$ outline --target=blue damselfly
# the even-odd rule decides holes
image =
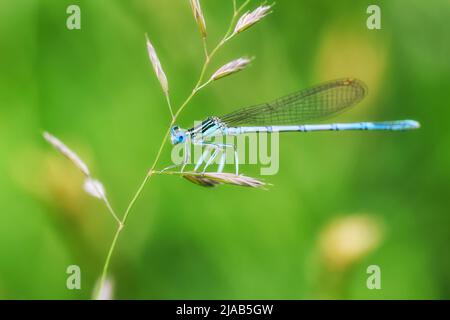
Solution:
[[[245,108],[220,117],[210,116],[199,125],[187,130],[182,129],[177,126],[171,127],[171,140],[173,144],[184,143],[184,161],[182,165],[182,172],[190,156],[190,143],[207,147],[205,151],[196,164],[195,169],[196,172],[205,161],[203,173],[222,151],[218,172],[222,172],[225,162],[226,149],[234,150],[235,169],[237,175],[239,169],[238,154],[234,145],[211,142],[213,137],[263,132],[294,132],[365,130],[383,130],[400,131],[420,128],[419,122],[412,120],[403,120],[379,122],[336,123],[328,124],[303,124],[307,121],[326,118],[337,114],[361,101],[367,95],[367,86],[360,80],[348,78],[331,81],[291,94],[271,102]],[[208,158],[209,152],[213,150],[212,155]]]

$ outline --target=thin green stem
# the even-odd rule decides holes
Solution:
[[[202,37],[202,41],[204,53],[205,55],[205,59],[209,59],[208,49],[207,44],[206,37]]]
[[[152,175],[153,170],[157,163],[160,157],[168,136],[167,133],[162,142],[157,155],[150,171],[146,175],[144,179],[140,185],[137,191],[134,195],[128,206],[122,219],[120,222],[115,234],[112,242],[108,251],[108,255],[107,256],[104,264],[99,288],[99,293],[103,289],[107,275],[112,254],[113,254],[119,235],[123,228],[131,210],[142,192],[147,182],[148,182]]]
[[[174,115],[171,102],[170,98],[169,93],[165,93],[166,100],[168,105],[171,116],[171,119],[175,118],[174,117]]]
[[[103,290],[107,275],[110,262],[113,253],[120,233],[122,229],[121,227],[117,228],[117,229],[112,242],[108,251],[108,253],[103,267],[103,271],[101,277],[100,286],[99,284],[98,290],[95,296],[99,297],[102,290]]]
[[[110,204],[109,201],[106,196],[103,196],[103,200],[107,208],[116,221],[117,221],[118,225],[120,228],[123,227],[122,222],[118,217],[117,215]]]
[[[121,220],[120,220],[112,207],[109,202],[108,199],[102,190],[100,190],[100,189],[96,182],[91,176],[87,175],[86,177],[92,182],[92,185],[94,189],[107,208],[107,209],[118,224],[118,226],[121,226]]]
[[[212,82],[212,79],[209,79],[209,80],[202,84],[198,86],[197,91],[201,90],[202,89]]]
[[[151,175],[147,174],[146,175],[144,179],[141,183],[138,189],[130,202],[122,219],[122,222],[124,226],[129,214],[134,206],[136,202],[137,198],[138,199],[144,188],[149,179],[150,179]]]
[[[237,14],[241,12],[249,3],[251,0],[246,0],[239,8],[237,12]]]
[[[151,178],[153,174],[157,164],[161,156],[162,152],[170,134],[170,129],[175,122],[177,117],[182,109],[181,107],[172,119],[159,148],[156,156],[151,168],[148,172],[134,195],[127,208],[122,219],[119,224],[108,252],[103,268],[99,289],[99,294],[104,286],[107,276],[112,255],[114,251],[116,246],[117,240],[128,218],[131,211],[142,192],[145,186]],[[189,97],[185,101],[182,105],[183,109],[194,95],[196,91],[193,91]]]

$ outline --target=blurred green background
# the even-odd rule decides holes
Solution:
[[[369,85],[369,96],[357,107],[335,119],[341,121],[416,119],[422,123],[421,130],[406,133],[364,132],[286,134],[281,137],[279,174],[262,178],[274,185],[267,191],[228,186],[211,189],[200,188],[178,177],[156,176],[144,190],[118,243],[111,267],[115,298],[162,299],[222,298],[227,299],[299,299],[310,298],[379,299],[450,299],[450,219],[448,198],[450,189],[450,137],[449,124],[450,72],[450,2],[445,0],[329,1],[278,1],[272,15],[233,40],[216,57],[210,70],[242,55],[256,56],[250,69],[215,83],[196,97],[180,118],[180,126],[189,127],[194,120],[232,111],[238,107],[263,102],[322,81],[348,76],[362,79]],[[116,227],[101,203],[83,192],[81,174],[43,140],[41,134],[45,129],[62,139],[88,163],[92,171],[105,185],[113,206],[122,214],[152,162],[169,120],[167,107],[147,56],[144,33],[148,33],[159,55],[168,78],[174,105],[179,105],[194,86],[203,58],[202,44],[188,1],[124,0],[65,1],[39,0],[1,1],[0,18],[0,299],[90,298]],[[227,29],[232,12],[231,1],[206,0],[202,1],[211,47]],[[366,7],[377,3],[382,9],[382,30],[366,29]],[[81,266],[82,290],[66,290],[66,267],[72,264]],[[66,29],[66,9],[71,3],[81,6],[81,30]],[[366,289],[367,267],[373,264],[381,267],[381,290]],[[257,177],[258,166],[243,166],[244,173]],[[170,163],[170,148],[166,148],[161,166]],[[260,4],[252,0],[251,9]]]

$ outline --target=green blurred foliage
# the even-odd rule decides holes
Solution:
[[[111,266],[116,298],[162,299],[223,298],[230,299],[375,298],[450,298],[450,220],[448,199],[450,175],[450,132],[446,129],[450,115],[450,36],[449,32],[450,4],[447,0],[345,1],[278,1],[272,15],[236,38],[214,59],[213,68],[242,55],[257,57],[249,70],[221,80],[197,96],[180,119],[182,126],[189,127],[193,121],[271,99],[318,82],[344,76],[358,77],[369,83],[370,95],[360,106],[337,118],[341,121],[365,120],[416,119],[423,124],[419,131],[402,133],[374,132],[288,134],[281,136],[280,171],[276,176],[262,177],[275,185],[266,191],[224,186],[205,190],[177,177],[156,176],[144,190],[119,241]],[[44,142],[40,132],[48,129],[79,153],[103,183],[117,212],[123,212],[154,157],[169,120],[164,98],[147,58],[144,33],[148,33],[157,50],[169,80],[173,102],[177,106],[188,95],[197,78],[203,57],[201,41],[187,1],[121,0],[68,1],[32,0],[2,1],[0,13],[0,260],[0,299],[90,298],[116,227],[101,203],[85,195],[81,188],[82,180],[77,170]],[[383,225],[379,244],[343,269],[330,267],[322,257],[321,240],[331,222],[360,213],[377,219]],[[226,29],[232,12],[231,1],[202,1],[211,46]],[[66,290],[66,267],[72,263],[82,267],[82,291]],[[382,8],[382,30],[366,29],[366,6],[376,3]],[[66,29],[66,7],[72,3],[81,6],[82,29],[70,31]],[[382,290],[366,289],[366,267],[372,263],[382,267]],[[258,166],[243,166],[247,175],[258,175]],[[162,165],[169,162],[170,148],[166,148]]]

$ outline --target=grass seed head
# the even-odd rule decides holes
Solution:
[[[104,199],[106,198],[106,194],[105,189],[102,183],[99,181],[95,179],[90,178],[86,178],[85,182],[84,183],[84,189],[87,193],[96,198],[100,199]]]
[[[163,70],[161,63],[157,55],[156,51],[154,47],[147,36],[146,35],[147,45],[147,49],[149,57],[150,60],[158,80],[165,94],[167,95],[169,91],[168,81],[166,75]]]
[[[206,24],[202,9],[201,10],[200,1],[198,0],[190,0],[190,2],[194,17],[199,28],[201,34],[203,38],[206,38],[207,34],[206,29]]]
[[[247,67],[250,63],[251,59],[244,57],[232,61],[226,64],[221,67],[212,75],[211,80],[217,80],[219,79],[238,72],[242,70]]]
[[[43,135],[44,139],[49,143],[63,155],[70,160],[71,160],[74,165],[83,172],[84,175],[89,176],[90,176],[90,172],[87,166],[81,159],[77,154],[67,147],[64,143],[54,136],[47,132],[44,132]]]
[[[231,173],[207,172],[201,174],[194,172],[188,172],[182,175],[187,180],[199,185],[206,187],[213,187],[219,185],[226,184],[240,186],[255,188],[263,188],[267,186],[265,182],[255,178],[249,177],[242,175],[238,175]]]
[[[249,11],[243,14],[237,22],[233,33],[236,34],[240,33],[244,31],[252,26],[261,20],[271,12],[272,11],[270,11],[273,6],[274,5],[261,5],[254,10],[250,12]]]

